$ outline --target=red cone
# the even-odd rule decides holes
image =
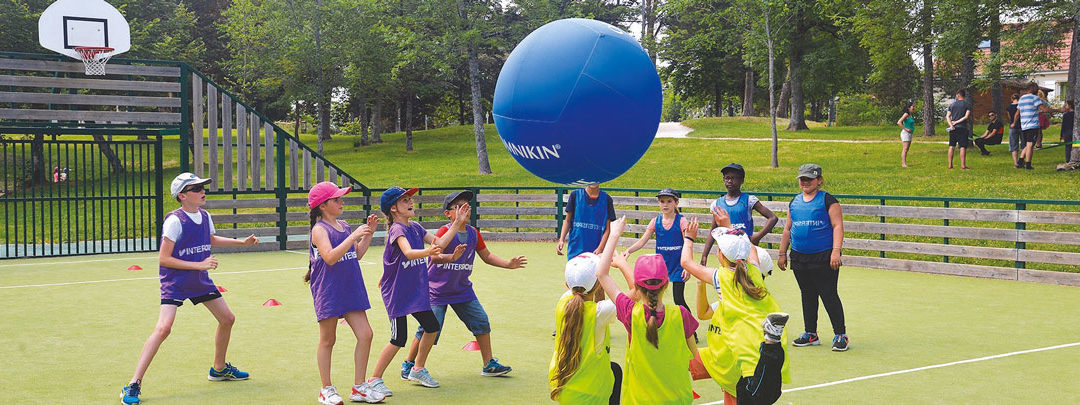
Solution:
[[[462,350],[467,351],[478,351],[481,349],[476,341],[470,341],[462,347]]]
[[[137,265],[133,265],[129,267],[128,266],[127,270],[132,271],[142,270],[142,267],[141,267]]]
[[[271,298],[264,302],[263,306],[278,306],[282,305],[278,300]]]
[[[693,397],[693,399],[699,399],[700,397],[700,395],[695,392],[697,391],[692,391]]]
[[[220,292],[228,292],[228,290],[222,286],[218,285],[220,286],[217,286],[217,290]]]

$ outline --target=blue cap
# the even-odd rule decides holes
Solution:
[[[391,216],[390,209],[402,196],[415,194],[418,190],[418,188],[405,189],[398,186],[394,186],[384,191],[380,198],[380,209],[389,219]]]

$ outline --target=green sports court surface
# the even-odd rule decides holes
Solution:
[[[833,353],[827,346],[790,348],[792,379],[779,403],[811,404],[852,403],[1076,403],[1080,398],[1080,288],[865,269],[846,267],[841,270],[840,285],[852,347],[847,353]],[[0,261],[0,395],[0,403],[36,402],[117,403],[121,387],[130,379],[141,346],[156,324],[159,297],[155,253]],[[228,358],[253,377],[248,381],[210,383],[205,377],[212,358],[213,317],[204,309],[187,303],[180,310],[173,329],[144,378],[142,400],[147,404],[206,403],[314,403],[320,386],[315,361],[317,334],[309,289],[301,280],[307,261],[304,252],[218,254],[221,266],[211,274],[237,317]],[[401,381],[395,373],[405,352],[400,352],[385,377],[394,394],[387,403],[492,403],[527,404],[547,402],[547,371],[552,352],[553,304],[563,290],[562,269],[565,259],[554,254],[554,244],[493,242],[488,247],[499,256],[526,254],[531,262],[526,269],[505,270],[479,264],[472,277],[478,294],[491,319],[494,354],[515,370],[505,377],[481,377],[479,353],[461,350],[473,338],[454,315],[448,315],[442,339],[430,356],[428,367],[443,386],[432,390]],[[370,365],[390,334],[376,283],[381,275],[381,247],[373,247],[361,263],[373,308],[368,314],[375,334]],[[803,328],[797,288],[791,273],[776,271],[766,283],[791,317],[792,336]],[[344,325],[340,327],[334,358],[333,381],[346,393],[352,376],[351,353],[355,340]],[[693,382],[701,404],[721,400],[721,390],[710,380]],[[612,324],[612,359],[623,363],[626,334],[621,325]],[[825,340],[831,338],[827,316],[822,308],[819,328]],[[281,307],[261,306],[270,297],[281,301]],[[687,298],[692,304],[696,289],[691,282]],[[128,271],[130,265],[140,265],[144,270]]]

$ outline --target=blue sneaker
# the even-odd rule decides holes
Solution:
[[[122,403],[127,405],[140,404],[139,396],[141,393],[141,385],[139,381],[136,381],[122,388]]]
[[[209,371],[208,379],[211,381],[244,380],[249,379],[249,373],[241,371],[227,362],[223,370],[217,370],[212,366]]]
[[[499,363],[497,358],[492,358],[488,363],[482,370],[482,376],[499,376],[504,375],[512,371],[511,367],[502,365]]]
[[[401,379],[407,381],[409,380],[409,375],[413,366],[415,366],[415,362],[406,360],[402,364],[401,375]]]
[[[411,370],[409,376],[409,380],[416,382],[426,387],[431,388],[439,388],[439,383],[432,377],[431,377],[427,369],[425,367],[424,369],[416,370],[415,369]]]

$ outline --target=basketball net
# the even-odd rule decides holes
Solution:
[[[79,53],[80,59],[84,62],[86,75],[93,75],[98,76],[105,75],[105,66],[110,57],[107,53],[113,51],[115,48],[107,47],[75,47],[74,50]]]

